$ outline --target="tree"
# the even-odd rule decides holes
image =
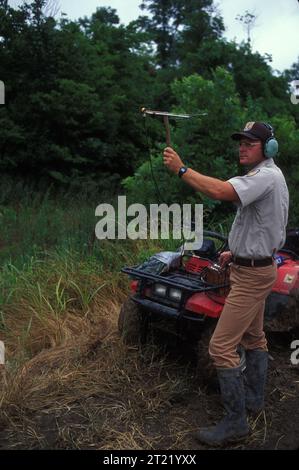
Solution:
[[[205,39],[220,37],[224,29],[222,19],[216,13],[216,9],[213,5],[213,0],[142,0],[141,9],[149,12],[152,17],[143,16],[139,18],[139,26],[150,34],[151,39],[156,45],[157,50],[156,57],[157,63],[160,67],[165,68],[169,66],[173,66],[177,67],[187,54],[196,50]]]
[[[55,19],[45,15],[43,8],[47,2],[36,1],[31,4],[26,4],[19,10],[0,8],[0,14],[3,19],[5,40],[0,43],[0,67],[4,67],[0,77],[7,85],[8,102],[3,116],[3,126],[0,130],[0,154],[3,168],[23,175],[50,176],[61,183],[70,183],[84,176],[99,180],[99,174],[104,175],[106,181],[126,175],[140,162],[146,148],[142,127],[142,119],[138,109],[145,104],[144,97],[151,103],[153,90],[147,55],[139,52],[138,36],[133,29],[120,26],[115,10],[101,8],[90,19],[84,18],[75,23],[64,19],[58,24]],[[12,135],[19,136],[12,144]]]
[[[54,4],[48,0],[35,0],[16,9],[10,7],[6,0],[0,0],[0,79],[5,83],[6,105],[0,109],[0,163],[1,171],[37,180],[43,177],[58,184],[90,187],[92,182],[101,187],[114,187],[117,182],[135,172],[144,174],[143,180],[133,178],[128,185],[142,198],[149,190],[155,198],[155,188],[149,188],[150,165],[145,162],[148,152],[145,124],[154,143],[153,152],[155,170],[164,175],[159,144],[164,141],[163,123],[157,120],[143,119],[139,108],[145,107],[194,113],[206,110],[209,114],[201,119],[195,119],[174,130],[173,139],[192,164],[210,174],[225,178],[234,172],[234,154],[231,143],[223,149],[223,142],[232,130],[238,129],[244,122],[259,119],[277,123],[277,130],[283,142],[290,131],[292,145],[283,145],[283,164],[297,176],[297,168],[292,159],[297,143],[297,131],[293,127],[299,124],[299,107],[290,102],[289,79],[296,76],[298,63],[283,75],[274,75],[269,63],[269,57],[253,53],[249,43],[236,44],[222,38],[223,25],[222,20],[211,0],[143,0],[143,11],[152,14],[140,18],[126,27],[120,24],[117,12],[111,8],[100,8],[90,17],[72,21],[64,17],[58,21],[46,10]],[[170,197],[189,198],[191,194],[181,193],[181,185],[166,181],[162,192]]]
[[[251,32],[255,25],[257,19],[257,15],[246,10],[244,14],[245,15],[242,15],[238,14],[235,19],[241,23],[242,23],[244,28],[245,28],[247,35],[247,44],[250,45],[251,43]]]

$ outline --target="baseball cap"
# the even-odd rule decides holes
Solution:
[[[274,136],[273,128],[269,124],[261,122],[247,122],[243,130],[244,131],[233,133],[230,137],[234,140],[239,140],[244,137],[250,139],[254,140],[259,139],[264,143],[270,138]]]

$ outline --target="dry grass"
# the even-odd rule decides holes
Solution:
[[[165,438],[174,441],[173,445],[177,445],[190,425],[182,418],[173,417],[170,428],[167,427],[167,436],[163,435],[163,416],[171,411],[172,403],[178,396],[188,390],[187,378],[181,370],[177,377],[165,358],[155,358],[155,351],[150,347],[145,350],[141,356],[137,349],[125,347],[120,341],[117,334],[108,329],[109,333],[100,337],[94,333],[78,341],[74,340],[68,344],[42,351],[24,364],[15,374],[7,373],[7,385],[2,395],[3,421],[15,436],[19,436],[20,444],[35,448],[54,447],[68,448],[129,449],[158,448]],[[47,424],[50,420],[56,442],[47,442],[52,436]]]
[[[136,347],[123,345],[117,331],[117,321],[120,305],[124,298],[124,292],[115,276],[101,276],[83,266],[73,265],[70,269],[42,267],[19,281],[14,294],[4,310],[5,330],[0,334],[6,345],[6,369],[1,371],[0,412],[0,444],[1,448],[36,449],[187,449],[199,446],[191,439],[191,434],[198,426],[217,421],[222,412],[217,393],[209,394],[201,386],[195,374],[195,367],[187,366],[187,359],[181,362],[175,354],[165,354],[156,344],[151,342],[140,350]],[[268,395],[273,402],[273,408],[293,398],[298,391],[290,388],[288,370],[271,368]],[[245,443],[233,448],[259,448],[265,445],[276,419],[275,414],[267,413],[250,422],[252,433]]]
[[[20,289],[19,294],[5,310],[5,320],[6,369],[3,373],[0,399],[1,407],[0,429],[5,429],[1,446],[11,448],[68,448],[131,449],[158,448],[164,445],[171,447],[182,444],[186,430],[190,429],[188,418],[173,416],[168,424],[173,402],[190,389],[190,384],[185,367],[167,359],[155,345],[149,345],[141,351],[136,348],[123,345],[117,331],[117,321],[120,304],[124,296],[112,280],[103,280],[93,274],[89,279],[89,290],[96,293],[84,302],[84,295],[62,276],[51,275],[45,280],[47,291],[39,286],[28,283]],[[94,286],[103,286],[97,293]],[[64,298],[64,308],[60,308]]]

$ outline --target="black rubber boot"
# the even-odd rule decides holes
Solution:
[[[199,432],[194,435],[196,439],[203,443],[215,446],[220,446],[230,442],[237,441],[247,436],[249,432],[245,409],[245,398],[243,378],[243,374],[240,367],[235,368],[221,369],[217,369],[217,373],[224,407],[227,413],[225,417],[215,426],[205,428],[201,428]]]
[[[268,352],[263,350],[255,349],[255,350],[246,350],[246,368],[244,372],[245,400],[246,409],[254,415],[260,413],[264,408],[264,392],[267,374],[268,364]]]

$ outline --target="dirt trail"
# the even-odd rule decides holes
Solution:
[[[194,441],[191,434],[200,426],[216,422],[223,414],[218,391],[211,385],[206,387],[196,375],[196,367],[192,350],[186,345],[171,344],[163,353],[154,346],[150,346],[140,353],[137,348],[124,346],[115,332],[108,341],[89,344],[79,359],[69,359],[60,364],[56,355],[50,368],[51,361],[36,363],[22,372],[24,376],[12,389],[9,399],[4,400],[0,416],[0,449],[176,449],[180,450],[207,448]],[[299,445],[299,367],[290,363],[290,341],[299,337],[298,331],[288,335],[269,336],[271,356],[267,388],[266,411],[254,421],[250,421],[252,432],[249,439],[231,448],[246,449],[297,449]]]

